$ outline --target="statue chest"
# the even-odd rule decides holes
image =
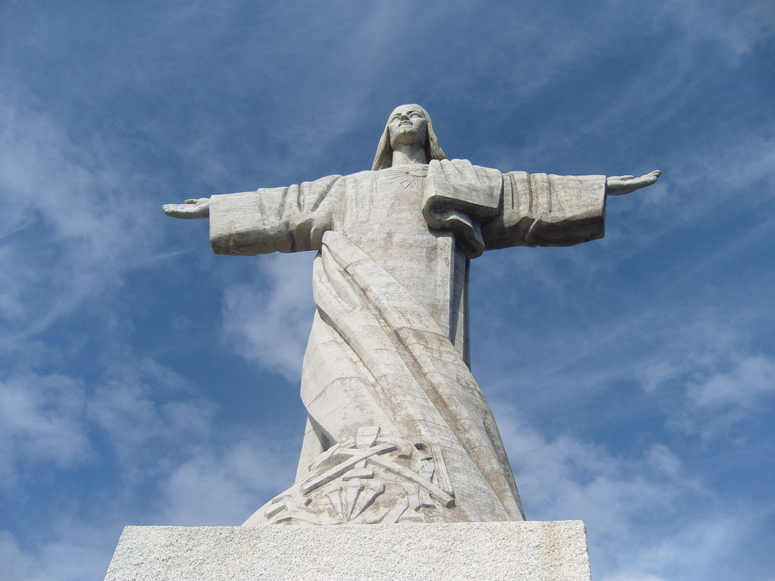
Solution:
[[[345,214],[339,229],[348,239],[368,254],[415,296],[444,328],[450,328],[451,305],[463,289],[456,289],[466,268],[466,259],[455,247],[454,234],[431,229],[422,214],[424,177],[396,169],[386,169],[365,174],[362,179],[348,186]]]

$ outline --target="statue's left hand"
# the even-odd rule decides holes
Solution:
[[[655,183],[661,174],[661,170],[656,170],[640,177],[626,176],[618,176],[606,178],[606,195],[619,195],[626,194],[631,192],[651,185]]]
[[[184,204],[168,204],[163,206],[163,212],[169,216],[182,219],[197,219],[209,217],[209,198],[203,198],[199,199],[192,199],[186,200]]]

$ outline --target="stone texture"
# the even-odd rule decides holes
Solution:
[[[418,520],[426,523],[524,520],[520,498],[492,412],[470,371],[468,305],[469,262],[487,250],[518,246],[569,246],[603,237],[606,194],[620,195],[655,182],[660,172],[641,177],[563,176],[507,172],[476,166],[466,160],[448,160],[440,147],[428,113],[418,105],[402,105],[390,114],[371,170],[345,176],[334,175],[296,185],[216,196],[163,207],[166,214],[180,218],[209,218],[212,249],[218,254],[251,255],[278,252],[318,251],[313,270],[313,293],[317,308],[302,369],[301,397],[309,415],[295,483],[249,518],[246,524],[384,524]]]
[[[508,522],[306,527],[125,527],[107,574],[105,581],[236,581],[265,579],[275,581],[413,581],[481,580],[492,581],[590,581],[585,528],[581,521],[528,522]]]
[[[217,253],[244,255],[278,251],[319,250],[313,269],[313,294],[317,307],[302,370],[301,394],[309,419],[295,484],[272,503],[292,504],[287,514],[305,518],[300,512],[309,506],[315,519],[325,503],[296,493],[316,468],[330,461],[347,463],[347,455],[326,456],[333,445],[343,444],[347,450],[362,429],[378,428],[386,441],[409,443],[393,462],[420,475],[424,459],[411,449],[439,447],[456,502],[451,506],[420,506],[411,517],[427,522],[523,520],[517,489],[493,415],[468,366],[468,279],[470,256],[476,256],[476,243],[497,245],[573,244],[603,235],[604,176],[583,179],[548,176],[532,179],[526,174],[503,174],[460,160],[432,160],[428,165],[393,167],[346,176],[333,176],[295,186],[211,197],[209,210],[211,242]],[[337,523],[382,522],[391,515],[381,509],[417,508],[416,478],[403,471],[405,478],[382,479],[373,509],[359,521],[342,514],[332,502],[330,512]],[[264,506],[248,522],[252,525],[275,523],[275,506]],[[326,497],[351,494],[347,474],[332,484],[338,490],[321,492]],[[480,224],[491,221],[505,203],[499,223],[484,230]],[[440,471],[423,478],[438,487]],[[366,464],[378,462],[380,456],[372,456]]]

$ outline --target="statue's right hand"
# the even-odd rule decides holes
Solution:
[[[163,212],[169,216],[182,219],[197,219],[209,217],[209,198],[203,198],[199,199],[192,199],[186,200],[184,204],[171,204],[163,205]]]

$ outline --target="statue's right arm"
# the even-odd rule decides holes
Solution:
[[[197,219],[209,217],[209,206],[210,202],[209,198],[201,198],[199,199],[190,199],[185,201],[184,204],[168,204],[163,206],[163,212],[167,215],[175,218],[186,219]]]

